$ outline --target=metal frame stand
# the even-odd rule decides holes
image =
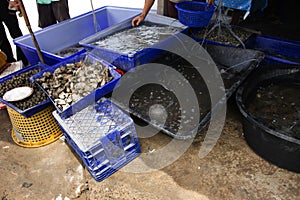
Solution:
[[[223,22],[226,21],[226,20],[223,13],[223,1],[221,0],[219,0],[216,11],[216,15],[215,22],[212,27],[208,31],[208,27],[206,30],[204,35],[204,39],[212,33],[216,28],[218,29],[218,33],[217,33],[220,38],[222,35],[222,27],[228,30],[232,36],[236,39],[237,39],[244,49],[245,49],[245,45],[243,42],[233,31],[230,24],[226,23]],[[203,39],[202,43],[202,45],[204,41]]]

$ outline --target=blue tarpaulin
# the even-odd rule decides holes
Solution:
[[[250,0],[222,0],[221,3],[222,1],[222,6],[234,9],[249,11],[250,11],[251,6],[251,2],[253,1]],[[215,0],[215,4],[218,5],[219,0]]]

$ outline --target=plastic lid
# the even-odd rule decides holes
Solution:
[[[23,100],[24,99],[32,95],[33,91],[33,88],[25,86],[26,87],[21,87],[15,88],[6,92],[3,96],[3,100],[10,102]]]

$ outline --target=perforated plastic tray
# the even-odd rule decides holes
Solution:
[[[139,155],[140,151],[140,147],[135,129],[134,124],[131,118],[107,99],[101,98],[98,102],[92,104],[71,116],[65,119],[61,118],[57,111],[53,112],[54,117],[62,128],[67,141],[80,157],[93,177],[98,181],[102,180],[110,175]]]
[[[198,133],[206,127],[210,119],[211,112],[216,106],[211,104],[210,94],[204,79],[209,77],[204,77],[200,76],[198,71],[191,64],[181,57],[173,55],[168,55],[154,61],[154,62],[169,66],[182,74],[187,80],[194,91],[198,101],[199,107],[194,109],[184,110],[180,107],[180,103],[175,93],[168,89],[169,85],[172,81],[163,81],[164,76],[157,75],[157,80],[164,84],[146,84],[135,90],[127,86],[125,91],[134,91],[128,103],[126,96],[128,92],[120,92],[118,96],[113,98],[112,101],[122,108],[145,121],[168,135],[178,139],[189,139],[195,137],[195,132]],[[207,44],[205,48],[216,64],[219,70],[224,83],[226,97],[221,97],[219,100],[221,103],[232,95],[243,81],[251,72],[255,68],[259,65],[264,56],[262,52],[246,49],[240,49],[232,47]],[[158,119],[152,120],[150,116],[152,108],[158,105],[164,107],[167,116],[165,120]],[[133,72],[127,76],[127,79],[138,80],[139,76]],[[192,100],[188,94],[184,99],[187,106]],[[195,120],[199,114],[193,111],[197,109],[201,112],[199,121]],[[144,69],[141,65],[137,71],[142,74]],[[177,96],[180,90],[185,91],[185,87],[181,88],[177,87],[178,91]],[[117,90],[124,90],[121,83]],[[204,70],[205,65],[200,67]],[[214,76],[214,74],[209,75]]]

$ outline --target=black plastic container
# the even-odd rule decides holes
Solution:
[[[204,65],[194,66],[182,57],[172,54],[163,55],[160,59],[155,60],[152,62],[166,65],[177,71],[186,79],[193,90],[199,107],[192,103],[193,97],[189,94],[185,95],[185,88],[181,90],[179,85],[177,93],[172,91],[169,84],[177,83],[182,81],[166,72],[162,72],[155,75],[156,81],[162,84],[146,84],[135,90],[136,83],[132,80],[132,84],[126,84],[125,88],[122,83],[118,89],[119,93],[118,99],[112,101],[122,108],[167,134],[177,139],[191,139],[208,125],[210,121],[213,109],[215,109],[219,103],[226,103],[226,99],[228,99],[251,72],[255,68],[259,65],[264,56],[262,52],[254,50],[240,49],[232,47],[209,44],[206,44],[205,48],[208,53],[216,64],[218,69],[207,76],[210,77],[202,77],[195,67],[202,67],[203,71],[212,66]],[[217,102],[213,105],[211,101],[211,97],[205,79],[214,82],[218,73],[220,73],[225,88],[220,89],[225,93],[217,97]],[[137,83],[141,82],[140,78],[143,74],[150,73],[147,70],[143,71],[144,67],[142,65],[139,70],[135,70],[134,73],[128,75],[126,79],[136,80]],[[127,96],[130,91],[134,91],[129,101],[129,109],[127,105]],[[151,120],[152,114],[161,115],[155,120]],[[181,104],[188,105],[189,109],[182,110]],[[161,114],[162,110],[166,110],[166,114]],[[180,102],[180,98],[184,95],[184,99]],[[199,122],[197,119],[200,113]],[[152,113],[152,111],[157,111],[157,113]],[[201,62],[201,57],[198,61]],[[160,119],[165,117],[167,119]]]
[[[236,101],[243,118],[243,128],[245,139],[252,150],[260,156],[271,163],[288,170],[300,173],[300,137],[291,134],[286,131],[273,128],[264,123],[251,113],[249,112],[248,105],[255,97],[257,89],[263,85],[278,83],[286,83],[300,85],[300,66],[281,64],[271,65],[263,66],[252,72],[245,82],[238,90],[236,94]]]

